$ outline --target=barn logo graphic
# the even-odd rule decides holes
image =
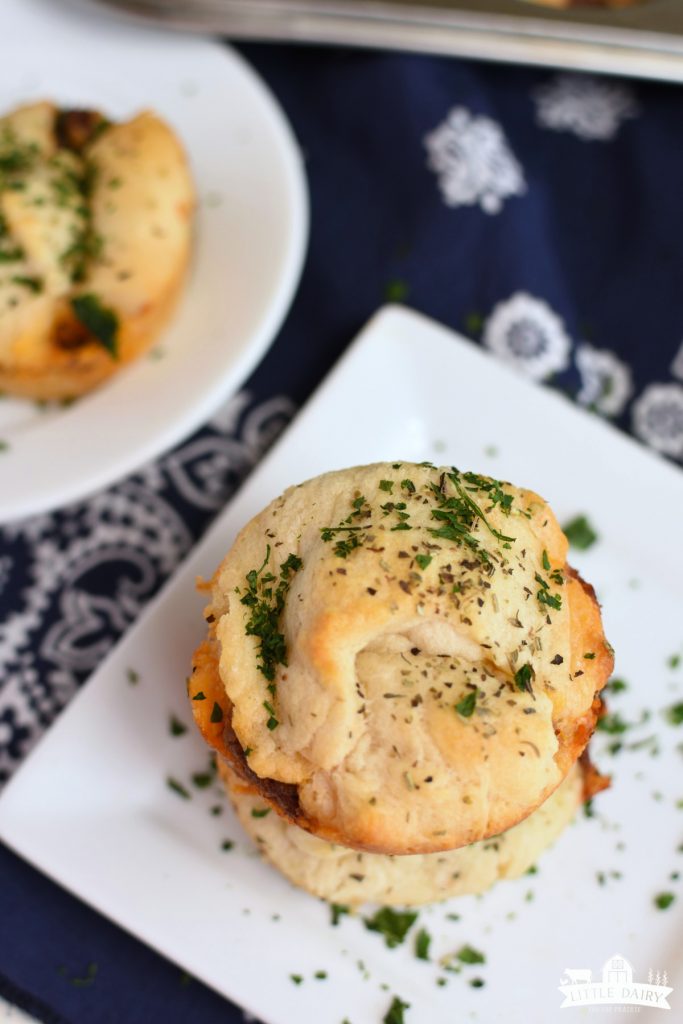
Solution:
[[[565,996],[560,1008],[582,1007],[594,1005],[632,1005],[671,1010],[667,997],[673,990],[667,984],[667,972],[649,969],[647,982],[635,981],[633,968],[627,959],[618,953],[607,960],[603,966],[600,979],[593,979],[591,968],[566,968],[560,982],[559,991]]]

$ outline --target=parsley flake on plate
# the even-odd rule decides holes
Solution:
[[[388,1011],[383,1019],[383,1024],[405,1024],[404,1011],[410,1008],[410,1004],[402,1000],[398,997],[394,997]]]
[[[383,907],[373,917],[364,919],[365,927],[369,930],[377,932],[384,937],[387,947],[394,948],[403,942],[408,932],[418,917],[418,913],[410,911],[401,912],[388,907]]]
[[[563,531],[570,545],[578,550],[588,550],[599,538],[599,536],[589,521],[586,515],[578,515],[563,526]]]

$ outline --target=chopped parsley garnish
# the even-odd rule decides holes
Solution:
[[[169,776],[166,780],[167,785],[171,790],[184,799],[188,800],[191,799],[191,794],[187,789],[187,788],[174,778]]]
[[[379,483],[379,489],[385,492],[391,493],[393,489],[394,483],[393,481],[382,479]]]
[[[223,718],[223,709],[218,703],[214,701],[214,702],[210,718],[210,721],[215,724],[222,722]]]
[[[35,294],[41,293],[43,289],[43,282],[41,278],[34,276],[15,275],[10,279],[12,283],[26,288]]]
[[[94,982],[98,972],[98,963],[92,962],[87,965],[85,976],[76,976],[68,978],[71,984],[76,988],[90,987]],[[59,973],[64,976],[68,976],[67,967],[59,967]]]
[[[415,954],[416,958],[427,961],[429,958],[429,949],[431,942],[431,935],[424,929],[420,929],[416,935],[415,948]]]
[[[546,550],[544,548],[542,555],[542,564],[545,571],[549,571],[551,568],[551,566],[548,555]]]
[[[676,653],[667,658],[667,666],[671,669],[675,670],[680,666],[681,662],[681,654]]]
[[[318,980],[325,980],[328,976],[326,971],[322,970],[317,970],[314,975],[314,978]]]
[[[479,988],[484,987],[485,983],[483,979],[477,977],[470,980],[469,983],[471,987],[475,988]]]
[[[79,321],[89,332],[109,353],[115,360],[118,356],[118,348],[117,339],[119,323],[117,314],[111,309],[102,305],[98,297],[92,293],[72,297],[70,304],[75,316]]]
[[[290,979],[294,984],[298,985],[302,984],[303,980],[303,976],[296,974],[290,974]]]
[[[203,691],[198,691],[192,698],[193,701],[203,701],[207,698],[206,697]]]
[[[401,488],[409,493],[415,493],[416,489],[414,482],[410,479],[407,478],[401,481]]]
[[[553,596],[550,592],[548,583],[536,572],[535,577],[536,582],[540,584],[540,588],[537,593],[536,596],[539,603],[553,608],[557,610],[561,610],[562,602],[561,595],[557,594]],[[553,577],[555,582],[563,582],[562,578],[558,579]]]
[[[352,525],[352,520],[370,517],[371,512],[370,507],[364,496],[360,495],[351,502],[353,512],[335,527],[324,527],[320,530],[322,542],[330,542],[340,533],[345,533],[349,536],[337,540],[334,547],[334,552],[338,557],[347,558],[350,553],[361,546],[367,538],[367,534],[362,532],[364,528],[358,525]]]
[[[535,677],[535,671],[531,664],[527,663],[515,672],[514,678],[515,684],[518,690],[532,693],[532,681]]]
[[[130,685],[137,685],[140,679],[139,673],[135,670],[131,668],[128,668],[126,674],[127,679]]]
[[[585,515],[579,515],[570,521],[563,527],[563,531],[570,545],[579,550],[586,550],[592,546],[599,538],[597,533],[594,529]]]
[[[192,775],[192,781],[195,786],[200,789],[206,788],[211,784],[215,777],[213,772],[197,772]]]
[[[387,302],[401,303],[406,299],[409,293],[409,286],[407,282],[403,280],[398,279],[389,282],[385,288],[385,298]]]
[[[274,706],[268,701],[264,701],[263,706],[269,715],[267,722],[267,727],[271,732],[280,724],[276,716]]]
[[[459,949],[455,955],[457,959],[463,963],[470,964],[480,964],[485,963],[486,960],[485,955],[470,945],[464,945]]]
[[[617,693],[625,691],[628,689],[628,684],[623,679],[619,678],[614,678],[609,681],[606,688],[613,693]]]
[[[188,732],[187,728],[175,715],[171,715],[169,722],[169,729],[171,736],[178,737]]]
[[[402,1000],[398,997],[394,997],[390,1007],[383,1019],[383,1024],[405,1024],[404,1011],[410,1008],[410,1004]]]
[[[261,808],[263,809],[256,808],[252,808],[251,812],[251,816],[256,819],[261,819],[266,817],[270,812],[270,808]]]
[[[455,711],[464,718],[468,718],[472,716],[476,707],[477,695],[477,690],[472,690],[465,695],[455,706]]]
[[[284,634],[280,630],[280,618],[284,609],[286,597],[294,575],[303,565],[302,560],[291,552],[281,565],[278,578],[271,572],[264,572],[270,559],[271,549],[267,544],[265,558],[259,569],[252,570],[246,574],[247,591],[241,598],[241,603],[251,610],[245,629],[246,636],[255,636],[258,641],[257,668],[269,682],[273,683],[277,664],[287,666],[287,654]],[[271,731],[279,725],[272,703],[265,701],[264,706],[270,715],[266,725]],[[275,686],[268,689],[274,696]]]
[[[683,702],[679,702],[666,709],[665,714],[666,720],[672,725],[677,726],[683,724]]]
[[[331,918],[331,922],[332,926],[337,926],[342,916],[350,914],[350,906],[333,903],[330,904]]]
[[[221,850],[225,852],[229,852],[233,849],[235,845],[234,841],[230,840],[224,840],[221,845]]]
[[[397,911],[389,907],[382,907],[373,917],[364,919],[364,923],[367,929],[381,934],[384,938],[387,947],[394,948],[403,942],[408,932],[418,917],[418,913],[409,911],[403,912]]]
[[[654,903],[657,908],[661,910],[667,910],[675,900],[675,894],[670,892],[661,892],[654,897]]]
[[[420,569],[424,571],[428,567],[432,561],[432,556],[427,554],[417,554],[415,557],[416,564],[418,565]]]
[[[582,656],[587,660],[591,660],[595,659],[596,656],[594,652],[587,652]]]
[[[509,513],[513,498],[504,492],[498,481],[494,481],[471,473],[460,474],[454,467],[451,473],[443,474],[438,485],[432,484],[432,493],[439,501],[438,507],[431,512],[432,518],[444,523],[438,530],[430,529],[432,536],[454,541],[458,545],[464,544],[477,553],[483,561],[490,561],[488,553],[480,548],[480,542],[471,534],[477,522],[481,521],[494,538],[507,547],[516,539],[500,532],[491,525],[480,507],[471,496],[472,491],[483,491],[494,505],[499,504],[502,511]],[[446,496],[445,486],[446,479],[450,480],[456,491],[456,496]],[[470,486],[464,487],[461,479]]]
[[[597,721],[597,728],[601,731],[613,735],[621,734],[627,731],[632,725],[622,719],[618,712],[604,715],[604,716]]]

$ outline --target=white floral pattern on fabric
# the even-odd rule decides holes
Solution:
[[[557,131],[567,131],[586,141],[607,141],[613,139],[625,119],[635,117],[639,111],[633,92],[628,86],[588,75],[564,73],[536,89],[533,94],[536,107],[536,120],[542,127]]]
[[[633,392],[633,383],[630,367],[617,357],[613,352],[595,348],[586,342],[577,347],[575,358],[576,364],[581,376],[581,387],[576,397],[578,402],[606,416],[618,416],[623,410]]]
[[[633,409],[633,425],[635,433],[648,444],[659,452],[674,458],[683,459],[683,387],[674,383],[657,384],[648,385],[634,404]]]
[[[455,107],[450,111],[445,120],[423,139],[428,153],[428,167],[436,173],[440,190],[445,204],[452,207],[479,205],[484,212],[491,214],[499,213],[506,198],[526,192],[526,185],[522,168],[510,149],[501,126],[485,115],[474,115],[464,107]]]
[[[569,366],[571,343],[563,322],[545,302],[520,291],[507,300],[496,305],[485,324],[482,338],[484,345],[505,362],[534,380],[540,381]]]
[[[255,406],[248,392],[238,393],[216,414],[206,430],[122,482],[88,500],[54,513],[7,524],[0,532],[0,545],[7,544],[7,553],[0,553],[0,595],[4,602],[0,628],[0,785],[4,782],[87,675],[101,660],[192,546],[193,535],[189,522],[206,521],[207,514],[221,507],[292,416],[295,407],[287,397],[276,396]]]
[[[683,343],[682,343],[671,365],[671,374],[678,379],[683,381]]]

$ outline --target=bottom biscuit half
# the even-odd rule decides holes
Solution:
[[[448,852],[417,855],[391,856],[360,852],[322,840],[268,810],[268,804],[219,758],[219,772],[242,827],[256,843],[263,857],[284,874],[292,883],[329,902],[354,905],[365,903],[412,906],[439,901],[457,896],[484,892],[500,879],[518,877],[530,868],[546,848],[552,844],[574,817],[584,798],[584,768],[576,763],[560,787],[529,817],[500,835]]]

